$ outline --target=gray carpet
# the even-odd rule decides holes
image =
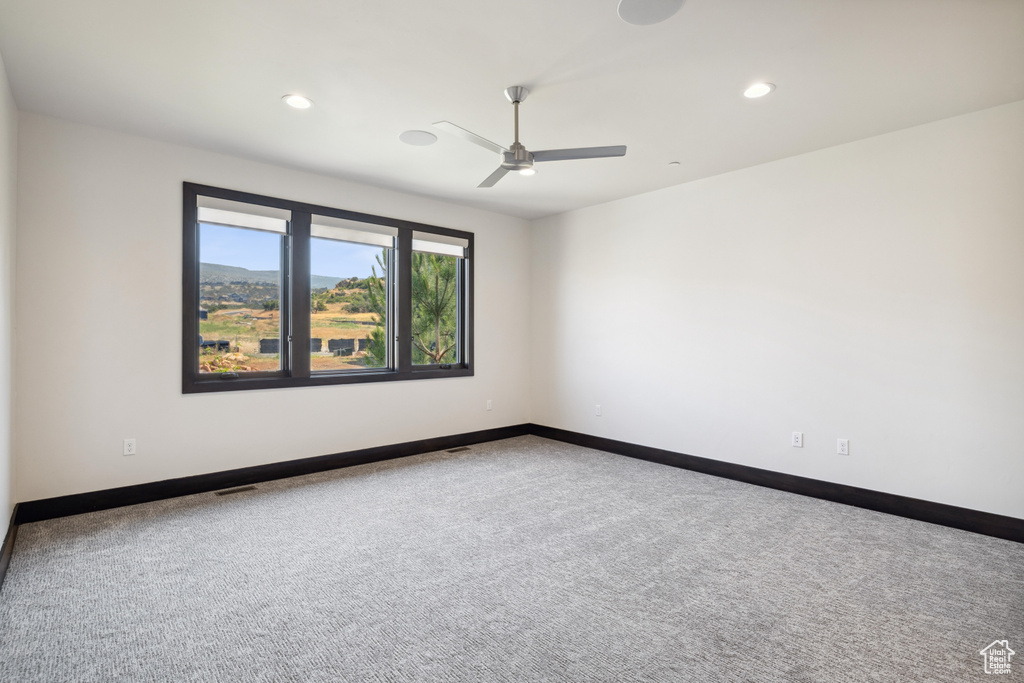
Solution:
[[[258,490],[221,497],[205,494],[21,526],[0,602],[0,681],[986,681],[979,650],[996,639],[1008,639],[1020,658],[1004,681],[1024,680],[1024,545],[687,472],[532,437],[482,444],[459,454],[433,454],[259,485]]]

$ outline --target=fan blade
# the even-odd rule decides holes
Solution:
[[[451,133],[469,142],[473,143],[490,151],[500,154],[508,150],[459,126],[447,121],[440,121],[433,124],[434,126]]]
[[[493,186],[510,171],[504,167],[500,167],[478,185],[478,188],[488,188]]]
[[[535,162],[596,158],[619,157],[626,155],[626,145],[613,146],[546,150],[536,151],[532,153]]]

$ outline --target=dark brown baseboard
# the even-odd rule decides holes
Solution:
[[[669,451],[535,424],[530,424],[530,433],[542,437],[756,485],[977,533],[1017,542],[1024,543],[1024,520],[970,509],[787,474]]]
[[[16,507],[0,564],[0,577],[6,568],[17,525],[76,514],[259,483],[284,478],[470,445],[528,434],[743,482],[1018,542],[1024,544],[1024,520],[990,513],[766,470],[534,424],[523,424],[499,428],[213,473],[20,503]]]
[[[17,525],[15,521],[18,513],[19,505],[15,504],[6,534],[3,543],[2,549],[0,549],[0,588],[2,588],[10,562],[17,534]]]
[[[383,446],[199,475],[25,502],[18,506],[15,524],[23,524],[66,516],[224,489],[403,457],[529,434],[529,425],[524,424]]]

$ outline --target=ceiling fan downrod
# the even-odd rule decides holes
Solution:
[[[519,102],[513,102],[514,110],[514,141],[517,145],[519,142]]]
[[[524,101],[529,92],[528,89],[522,86],[511,86],[505,90],[505,97],[513,104],[514,110],[514,144],[519,145],[519,104]]]

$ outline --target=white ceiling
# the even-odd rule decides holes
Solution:
[[[349,0],[0,0],[0,49],[19,108],[530,218],[608,201],[1024,98],[1024,0],[687,0],[680,12],[663,24],[643,27],[626,24],[616,16],[616,0],[379,0],[372,2]],[[505,146],[512,142],[512,109],[502,94],[507,85],[526,85],[532,92],[521,108],[521,140],[531,149],[626,144],[625,158],[545,163],[532,178],[511,174],[492,189],[475,188],[499,163],[493,154],[438,130],[438,144],[418,148],[400,143],[398,134],[447,119]],[[743,88],[759,79],[774,82],[778,90],[760,101],[742,98]],[[315,101],[314,109],[298,112],[281,104],[285,93],[303,93]]]

